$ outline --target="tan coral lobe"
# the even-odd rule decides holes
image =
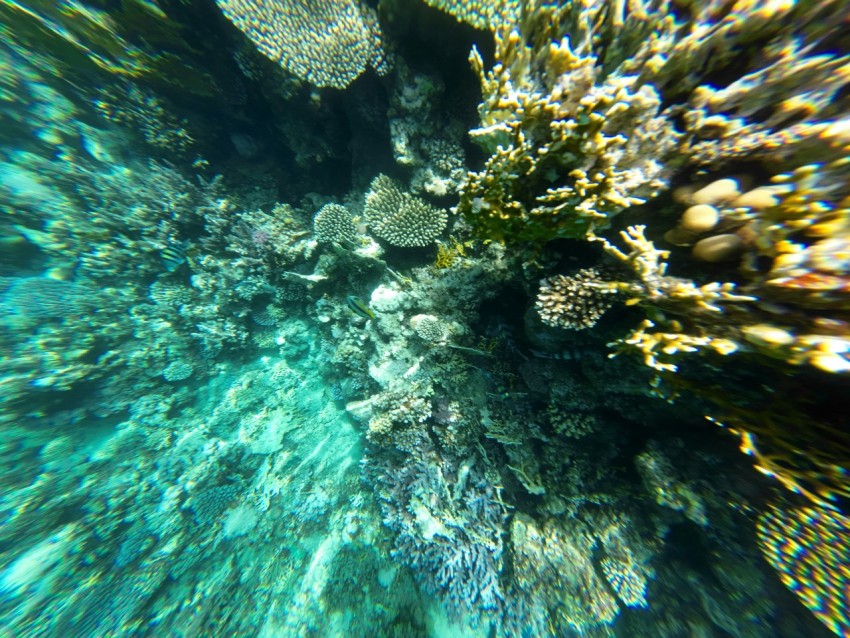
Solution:
[[[681,219],[681,225],[683,229],[695,233],[707,232],[716,226],[720,219],[720,212],[714,207],[707,204],[698,204],[688,208],[684,213]]]
[[[700,260],[711,263],[719,263],[733,260],[739,257],[743,250],[744,246],[743,240],[737,234],[723,234],[705,238],[695,244],[692,253],[694,257]]]

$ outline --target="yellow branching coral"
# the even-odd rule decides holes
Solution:
[[[380,74],[386,71],[386,59],[376,14],[371,8],[354,0],[216,0],[224,15],[240,29],[262,53],[294,75],[319,87],[345,88],[368,67],[374,67]]]
[[[712,283],[697,287],[692,281],[666,275],[667,269],[666,259],[669,255],[669,251],[657,250],[652,242],[645,238],[645,226],[639,225],[630,227],[620,233],[622,239],[631,249],[629,253],[625,253],[604,238],[594,238],[602,242],[605,252],[629,266],[637,277],[637,282],[606,284],[629,296],[628,305],[633,305],[642,301],[648,301],[669,308],[687,306],[688,310],[721,312],[718,302],[741,302],[754,301],[755,297],[735,294],[735,285],[731,283]]]
[[[752,398],[729,386],[705,389],[680,362],[688,353],[735,354],[774,372],[777,379],[793,375],[850,375],[850,92],[850,62],[843,27],[847,1],[719,0],[684,2],[673,0],[591,0],[561,3],[528,0],[513,22],[495,29],[495,63],[488,71],[475,49],[470,59],[482,85],[480,124],[470,135],[490,154],[482,170],[467,175],[458,209],[479,235],[505,243],[570,238],[601,242],[604,251],[631,272],[619,281],[583,281],[575,296],[588,298],[607,290],[646,310],[646,318],[627,336],[612,344],[617,352],[634,352],[677,389],[690,389],[713,402],[720,412],[733,413],[733,428],[762,471],[819,504],[850,494],[850,446],[843,437],[830,436],[812,405],[800,406],[798,419],[776,418],[728,408]],[[668,210],[682,204],[677,223],[669,224]],[[688,184],[661,198],[671,181]],[[633,220],[630,227],[615,218],[627,209]],[[621,237],[605,234],[613,225]]]
[[[561,14],[568,10],[531,2],[517,26],[496,33],[497,66],[485,73],[480,55],[474,49],[470,59],[481,80],[484,101],[479,108],[482,126],[470,132],[475,140],[492,153],[483,171],[470,174],[461,194],[460,209],[487,237],[512,240],[581,237],[594,228],[605,228],[613,215],[658,193],[665,186],[669,168],[666,163],[680,140],[670,118],[661,115],[661,100],[656,90],[632,76],[605,73],[604,60],[593,54],[585,43],[572,41],[560,31]]]
[[[774,505],[760,516],[758,523],[759,546],[767,561],[779,572],[781,580],[819,620],[838,636],[845,637],[850,634],[850,545],[846,542],[850,534],[850,518],[838,512],[807,507],[795,509]]]
[[[730,305],[754,301],[753,297],[737,293],[734,284],[715,282],[699,286],[690,280],[668,276],[666,260],[670,252],[656,249],[653,243],[645,238],[645,226],[635,226],[621,232],[621,238],[630,249],[627,254],[605,239],[598,238],[606,252],[630,268],[636,276],[634,280],[596,284],[622,294],[627,298],[626,305],[644,304],[654,319],[646,319],[628,336],[613,344],[618,352],[635,351],[641,354],[648,366],[660,372],[675,372],[677,367],[674,361],[681,353],[695,352],[707,348],[724,356],[739,349],[739,338],[735,326],[736,314],[727,312]]]

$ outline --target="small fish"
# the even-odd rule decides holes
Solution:
[[[348,307],[356,314],[367,319],[375,319],[375,314],[361,298],[351,295],[346,298]]]
[[[185,243],[181,242],[181,243],[170,244],[161,250],[160,256],[164,266],[168,272],[173,273],[186,261],[185,250]]]

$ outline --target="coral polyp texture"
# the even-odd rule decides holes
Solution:
[[[352,214],[343,206],[331,203],[324,206],[317,212],[313,220],[313,229],[314,235],[319,242],[350,244],[356,241],[357,235],[357,229]]]
[[[512,24],[519,15],[522,4],[520,0],[479,0],[475,1],[463,0],[424,0],[428,5],[446,12],[454,16],[459,20],[479,29],[489,29],[494,30],[506,24]]]
[[[421,247],[433,244],[446,227],[448,217],[445,211],[435,207],[422,199],[402,191],[398,183],[383,174],[374,179],[366,196],[364,212],[370,230],[393,246],[402,247]]]
[[[578,330],[592,328],[607,310],[613,305],[616,292],[605,287],[597,269],[582,269],[570,276],[557,275],[541,281],[535,307],[543,322],[547,325]]]
[[[776,568],[785,584],[819,620],[838,636],[850,635],[850,546],[846,543],[850,531],[850,518],[837,512],[806,507],[797,508],[775,504],[759,518],[758,529],[760,547],[767,561]]]
[[[369,6],[356,0],[217,0],[218,5],[226,17],[244,33],[263,54],[297,77],[320,87],[345,88],[367,68],[372,67],[381,73],[385,72],[387,62],[376,14]]]

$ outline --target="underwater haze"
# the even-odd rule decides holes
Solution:
[[[0,638],[850,638],[850,0],[0,0]]]

